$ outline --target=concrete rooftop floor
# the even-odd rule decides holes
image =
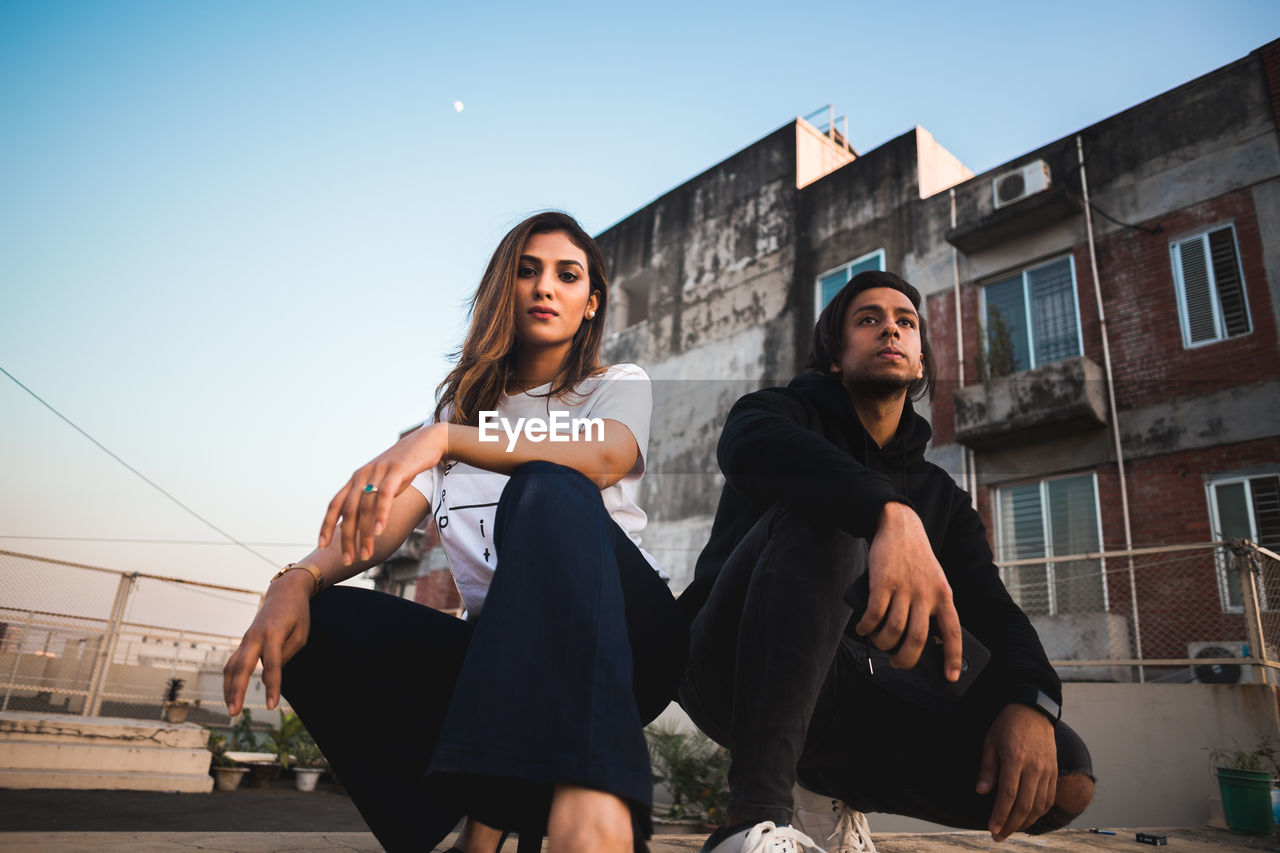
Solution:
[[[11,853],[42,851],[145,853],[152,851],[237,851],[241,853],[266,853],[270,851],[380,851],[349,798],[324,783],[314,792],[304,794],[281,782],[272,786],[202,794],[85,790],[0,790],[0,852]],[[1136,829],[1166,833],[1169,853],[1258,850],[1280,851],[1280,840],[1274,837],[1250,837],[1210,828],[1186,829],[1114,828],[1115,836],[1070,830],[1039,837],[1017,836],[998,846],[983,832],[953,832],[933,834],[876,832],[877,815],[869,816],[874,841],[880,853],[950,853],[954,851],[1144,851],[1152,848],[1135,840]],[[707,835],[701,833],[685,835],[657,834],[650,843],[651,853],[697,853]],[[516,840],[507,841],[503,853],[515,853]],[[448,849],[449,839],[436,850]]]
[[[371,834],[362,832],[0,832],[0,849],[8,853],[32,853],[55,850],[65,853],[145,853],[149,851],[205,851],[233,853],[273,853],[277,851],[348,851],[352,853],[375,853],[381,849]],[[985,834],[973,832],[934,834],[872,833],[879,853],[951,853],[955,851],[990,850],[1010,851],[1037,850],[1070,851],[1145,851],[1153,848],[1134,840],[1134,830],[1118,830],[1115,836],[1096,835],[1083,830],[1067,830],[1038,838],[1016,837],[996,846]],[[1168,853],[1200,853],[1249,850],[1280,850],[1274,838],[1253,838],[1213,829],[1169,829],[1156,831],[1168,834]],[[657,835],[650,844],[652,853],[689,853],[700,849],[706,835]],[[515,839],[507,841],[504,853],[514,852]],[[447,849],[447,842],[436,850]]]

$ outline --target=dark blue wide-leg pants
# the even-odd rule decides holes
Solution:
[[[642,727],[667,705],[683,674],[688,647],[688,629],[666,585],[605,510],[597,487],[583,475],[552,463],[533,462],[514,471],[502,495],[494,527],[498,564],[481,616],[469,623],[392,596],[338,586],[314,598],[309,643],[284,669],[284,693],[323,750],[374,833],[387,850],[429,850],[467,814],[493,826],[531,833],[544,829],[554,785],[576,785],[614,793],[630,804],[638,831],[647,835],[652,782]]]

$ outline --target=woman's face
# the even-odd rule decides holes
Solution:
[[[517,266],[516,283],[516,334],[522,346],[561,348],[567,353],[575,333],[583,322],[590,322],[598,306],[599,292],[591,289],[586,254],[570,240],[565,231],[533,234],[526,242]]]

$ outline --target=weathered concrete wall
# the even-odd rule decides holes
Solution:
[[[1084,356],[1101,366],[1103,353],[1085,230],[1074,132],[974,177],[919,127],[809,182],[808,168],[821,171],[835,162],[804,147],[829,144],[795,121],[753,144],[608,229],[599,239],[630,310],[613,315],[607,358],[641,363],[655,378],[655,414],[643,502],[652,522],[644,538],[682,584],[720,492],[713,450],[732,399],[753,387],[785,381],[801,368],[815,319],[814,288],[817,275],[872,251],[884,249],[886,268],[904,274],[929,298],[925,308],[941,379],[933,406],[916,405],[934,424],[937,443],[928,456],[958,476],[963,449],[955,443],[957,364],[953,287],[959,270],[966,384],[975,384],[981,286],[1035,263],[1068,254],[1074,263]],[[1155,479],[1174,476],[1171,465],[1199,484],[1235,457],[1263,455],[1280,439],[1280,346],[1280,146],[1261,53],[1257,53],[1082,130],[1092,199],[1098,209],[1149,230],[1125,228],[1095,214],[1101,289],[1107,310],[1124,448],[1133,470]],[[1237,229],[1253,327],[1251,335],[1192,351],[1181,349],[1168,245],[1175,234],[1230,221]],[[1097,376],[1090,377],[1084,394],[1095,428],[1002,441],[979,453],[976,466],[983,488],[1074,471],[1097,471],[1107,545],[1120,545],[1115,463]],[[948,242],[954,186],[958,232],[967,233],[994,213],[992,178],[1039,158],[1049,163],[1057,195],[1028,229],[998,221],[1002,239],[972,239],[973,251],[959,252]],[[1135,529],[1146,512],[1158,516],[1166,502],[1140,488],[1131,475]],[[1192,509],[1207,518],[1202,494]],[[1004,219],[1019,219],[1013,208],[1001,208]]]
[[[1138,222],[1267,180],[1280,173],[1280,153],[1271,106],[1259,58],[1251,55],[1083,130],[1092,202],[1124,222]],[[1102,218],[1094,220],[1099,237],[1116,231],[1123,227]]]
[[[672,576],[677,591],[688,582],[697,553],[705,541],[721,486],[714,450],[725,418],[737,396],[793,373],[796,159],[796,128],[790,124],[679,187],[597,237],[609,263],[614,286],[627,292],[630,300],[644,299],[645,320],[613,333],[605,343],[606,360],[635,361],[646,368],[654,382],[654,406],[646,475],[640,498],[651,520],[642,541]]]
[[[1181,394],[1182,399],[1132,410],[1121,413],[1121,440],[1126,459],[1144,458],[1166,453],[1202,448],[1275,436],[1280,430],[1280,378],[1259,383],[1218,390],[1209,383],[1202,383],[1196,396]]]
[[[957,438],[974,447],[996,448],[1029,443],[1102,426],[1108,423],[1106,388],[1102,368],[1087,357],[1076,357],[1035,369],[992,379],[955,391]]]
[[[1280,328],[1280,179],[1272,179],[1254,186],[1251,192],[1257,216],[1259,232],[1264,254],[1262,260],[1265,271],[1265,285],[1269,292],[1273,321],[1276,328]],[[1264,282],[1255,282],[1250,288],[1253,293],[1258,294]]]
[[[801,188],[852,161],[856,156],[852,151],[838,145],[805,120],[799,119],[796,123],[796,187]]]
[[[930,197],[972,177],[974,173],[957,158],[938,143],[928,131],[918,125],[915,128],[917,148],[919,195],[922,198]]]
[[[979,486],[983,488],[997,486],[1017,481],[1087,470],[1114,462],[1110,432],[1100,428],[1061,436],[1055,439],[1034,444],[990,449],[981,453],[977,469]]]

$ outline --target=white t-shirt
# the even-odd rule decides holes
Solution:
[[[635,465],[622,479],[600,492],[607,512],[638,546],[647,518],[635,500],[644,471],[653,395],[647,374],[635,364],[619,364],[584,380],[564,398],[548,397],[549,383],[516,395],[504,395],[497,404],[496,416],[481,416],[482,435],[509,447],[512,433],[523,433],[530,438],[542,433],[542,440],[600,440],[603,427],[591,424],[594,419],[619,421],[629,429],[640,451]],[[474,616],[480,612],[497,563],[492,534],[498,502],[509,476],[451,461],[418,474],[411,484],[428,499],[454,577],[468,612]],[[649,553],[640,551],[664,580],[669,580]]]

